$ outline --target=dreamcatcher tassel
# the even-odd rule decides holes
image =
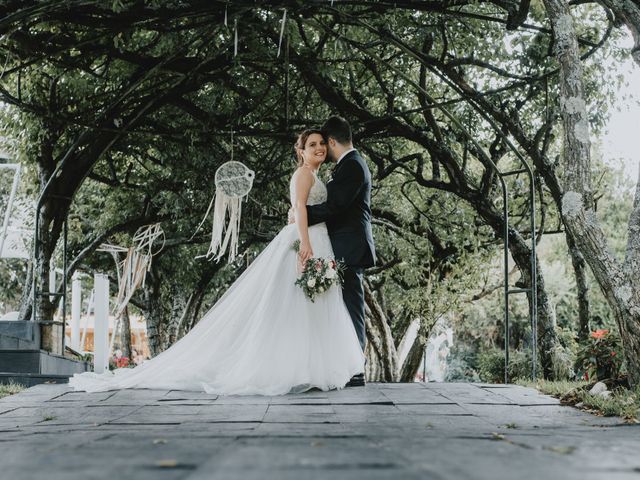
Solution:
[[[150,271],[153,257],[159,253],[165,245],[164,233],[159,223],[140,227],[135,233],[132,241],[133,246],[126,248],[116,245],[102,244],[98,251],[111,253],[115,261],[119,285],[117,301],[113,313],[118,318],[124,310],[137,289],[145,286],[146,274]],[[152,251],[153,246],[161,238],[162,243],[156,251]],[[124,260],[120,263],[119,256],[126,252]]]
[[[193,239],[197,232],[204,223],[213,207],[211,241],[206,255],[195,257],[200,258],[205,257],[210,260],[214,258],[218,262],[227,250],[229,254],[228,261],[230,263],[237,257],[242,207],[242,201],[248,194],[251,189],[255,173],[238,161],[229,161],[224,164],[216,171],[215,180],[216,190],[213,198],[202,221],[198,226],[192,237]]]
[[[238,55],[238,23],[236,18],[234,21],[234,57]]]
[[[220,190],[215,193],[215,203],[213,215],[212,235],[211,242],[206,257],[210,259],[214,257],[216,261],[219,261],[226,251],[229,251],[228,263],[232,262],[237,255],[241,213],[242,207],[242,197],[233,197],[229,196],[223,191]],[[227,217],[228,212],[228,226],[225,221]]]
[[[283,12],[283,16],[281,20],[281,27],[279,39],[277,57],[279,57],[281,51],[282,41],[283,39],[286,22],[286,20],[287,12],[286,7]]]

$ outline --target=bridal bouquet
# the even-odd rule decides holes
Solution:
[[[311,258],[306,261],[303,267],[304,268],[299,278],[296,280],[295,284],[301,287],[306,296],[313,302],[316,296],[326,291],[332,286],[341,283],[341,271],[342,267],[339,263],[332,259],[322,258]],[[296,246],[294,242],[294,250],[298,251],[299,241]]]

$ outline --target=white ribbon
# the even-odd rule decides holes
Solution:
[[[236,18],[234,21],[234,57],[237,56],[238,52],[238,23]]]
[[[287,12],[286,7],[283,12],[283,16],[281,20],[281,27],[279,39],[278,50],[277,57],[279,57],[281,50],[281,48],[284,32],[286,21]]]

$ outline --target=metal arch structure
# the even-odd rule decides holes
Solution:
[[[491,158],[454,116],[443,107],[436,106],[451,120],[476,147],[480,151],[496,173],[501,187],[503,204],[503,284],[504,318],[504,347],[505,351],[504,374],[504,384],[509,383],[509,354],[510,324],[509,301],[511,295],[515,294],[526,293],[530,294],[529,311],[529,317],[531,329],[531,346],[532,354],[531,377],[535,381],[537,374],[537,277],[536,228],[535,177],[531,166],[510,141],[508,147],[514,152],[522,164],[522,168],[508,171],[502,171]],[[509,235],[511,230],[510,225],[508,188],[505,179],[510,176],[517,175],[525,173],[529,181],[528,199],[530,218],[531,254],[530,252],[531,280],[529,288],[512,288],[509,284]]]
[[[410,85],[423,94],[429,104],[428,107],[440,110],[476,148],[482,156],[484,161],[495,171],[501,187],[503,203],[503,285],[504,307],[504,345],[505,351],[504,370],[504,382],[509,383],[509,351],[510,329],[509,299],[511,295],[525,293],[530,294],[529,311],[529,318],[531,329],[531,344],[532,356],[531,375],[534,382],[537,376],[537,274],[535,177],[532,167],[526,159],[490,116],[463,91],[440,71],[431,65],[424,65],[450,87],[461,95],[467,102],[491,127],[501,138],[520,163],[522,168],[507,171],[503,171],[498,167],[485,150],[455,116],[442,105],[435,102],[427,90],[417,83],[404,72],[387,63],[376,54],[366,49],[360,49],[374,60],[386,65]],[[509,244],[509,236],[511,229],[509,223],[509,200],[508,189],[505,179],[510,176],[525,173],[529,181],[528,198],[530,218],[531,251],[530,256],[531,280],[529,288],[510,288],[508,276]],[[401,43],[391,39],[391,43],[404,53],[421,62],[420,54],[413,51]],[[374,33],[379,33],[376,28],[351,15],[347,15],[355,22]]]
[[[490,124],[492,128],[502,139],[521,164],[522,168],[506,171],[502,171],[458,119],[443,106],[434,101],[426,90],[403,72],[387,64],[392,70],[424,95],[430,105],[427,107],[440,110],[476,148],[488,166],[494,170],[500,183],[503,203],[503,272],[505,369],[504,382],[508,383],[510,325],[509,300],[511,295],[522,293],[530,293],[529,312],[531,330],[532,366],[532,378],[536,379],[537,355],[537,274],[535,177],[531,165],[488,114],[443,74],[434,67],[425,64],[432,72],[464,97],[476,112]],[[528,199],[530,219],[531,252],[530,256],[531,268],[531,281],[529,288],[511,288],[508,279],[509,235],[511,231],[509,219],[509,192],[505,179],[512,175],[526,174],[529,181],[529,190]],[[33,310],[32,319],[37,321],[36,297],[53,295],[62,297],[63,319],[66,317],[67,221],[65,220],[63,226],[63,284],[61,293],[38,291],[36,275],[33,275]],[[34,244],[34,259],[38,257],[40,247],[39,230],[39,214],[46,197],[56,197],[50,194],[51,180],[55,178],[61,168],[69,159],[68,153],[60,162],[39,196],[36,209]],[[392,39],[391,43],[404,53],[420,61],[420,55]],[[288,94],[289,84],[287,67],[285,80],[286,98],[286,123],[288,128],[289,110]],[[356,17],[340,12],[374,33],[377,29]],[[378,62],[385,63],[379,56],[369,50],[361,49],[362,52]],[[284,38],[285,63],[289,63],[289,49],[288,38]],[[286,12],[282,19],[282,27],[279,44],[279,51],[282,46],[284,26],[286,19]],[[234,55],[237,51],[237,36],[234,47]],[[63,341],[65,337],[63,320]]]

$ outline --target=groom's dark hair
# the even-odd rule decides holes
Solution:
[[[321,129],[327,139],[330,137],[334,138],[337,142],[344,145],[352,143],[352,133],[350,125],[347,120],[339,116],[332,116],[327,119]]]

